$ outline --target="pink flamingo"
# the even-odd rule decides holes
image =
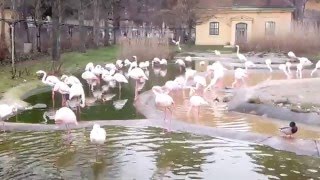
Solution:
[[[166,121],[167,111],[168,109],[170,112],[172,118],[172,112],[170,108],[170,107],[174,106],[174,101],[172,97],[167,94],[169,92],[165,92],[160,86],[154,86],[152,89],[152,90],[156,97],[155,96],[155,100],[156,106],[163,107],[165,111],[164,113],[165,113],[164,117],[164,121]]]
[[[54,87],[53,88],[53,93],[52,95],[54,99],[55,93],[55,92],[59,92],[61,94],[62,98],[61,106],[64,106],[66,101],[66,97],[65,97],[68,93],[69,95],[70,88],[66,83],[59,81],[61,82],[56,83]]]
[[[78,125],[76,116],[75,114],[70,108],[66,107],[62,107],[56,112],[55,117],[54,119],[56,124],[62,124],[66,126],[68,136],[69,138],[71,131],[70,133],[69,125],[72,124]]]
[[[143,81],[148,80],[148,78],[145,74],[143,70],[141,68],[137,67],[132,63],[130,66],[130,68],[128,70],[128,76],[135,80],[136,81],[135,90],[135,100],[137,99],[138,91],[137,87],[138,85],[138,81]]]

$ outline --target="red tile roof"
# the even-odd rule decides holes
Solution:
[[[199,8],[209,9],[212,8],[294,8],[294,5],[288,0],[199,0],[199,2],[197,6]]]

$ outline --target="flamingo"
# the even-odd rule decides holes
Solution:
[[[287,127],[279,128],[279,131],[287,136],[289,135],[289,137],[290,137],[298,131],[298,127],[297,127],[295,122],[290,122],[289,127]]]
[[[185,74],[185,86],[190,78],[194,78],[195,75],[197,71],[189,68],[187,68]]]
[[[81,78],[82,76],[82,79],[86,80],[89,85],[89,89],[92,91],[94,90],[94,86],[97,86],[95,85],[100,84],[100,80],[93,72],[89,71],[84,71],[86,72],[82,73]]]
[[[96,65],[94,69],[92,71],[94,74],[95,75],[98,77],[100,77],[102,73],[103,69],[101,66],[102,65]]]
[[[161,59],[160,61],[160,65],[166,66],[167,64],[167,60],[165,59]]]
[[[75,84],[71,86],[69,90],[69,101],[73,99],[72,98],[76,97],[77,98],[81,98],[80,105],[80,107],[79,106],[78,105],[78,110],[80,113],[80,108],[81,106],[83,109],[85,106],[85,95],[84,91],[83,86],[78,84]]]
[[[234,76],[235,79],[233,83],[232,82],[232,87],[233,89],[235,85],[239,80],[243,80],[241,81],[244,82],[244,78],[248,77],[247,72],[246,70],[241,68],[237,68],[235,71]]]
[[[156,64],[160,64],[160,60],[161,61],[158,57],[155,57],[152,61],[152,66],[154,66]]]
[[[198,89],[200,87],[206,87],[207,83],[206,84],[206,79],[202,76],[197,75],[195,76],[194,77],[194,81],[196,84],[196,89]]]
[[[124,66],[130,66],[131,62],[129,61],[131,60],[125,59],[124,64]]]
[[[224,76],[225,72],[223,71],[228,70],[224,67],[223,66],[220,61],[216,61],[216,62],[209,66],[208,65],[207,71],[207,75],[205,76],[207,76],[212,73],[212,70],[214,74],[214,78],[210,81],[210,83],[205,89],[206,92],[208,90],[217,83],[217,81],[221,80]],[[220,85],[222,85],[221,83]]]
[[[220,56],[221,54],[221,52],[217,50],[214,50],[215,55]]]
[[[128,83],[128,81],[125,77],[125,76],[119,73],[117,73],[113,75],[113,79],[117,82],[119,83],[119,91],[121,91],[121,83]]]
[[[299,57],[297,58],[301,64],[306,65],[312,65],[313,64],[308,58],[304,57]]]
[[[117,68],[115,64],[111,63],[107,63],[105,66],[105,69],[110,70],[108,71],[112,70],[116,70]]]
[[[65,83],[68,85],[77,84],[81,84],[80,80],[76,77],[75,76],[71,76],[63,75],[62,76],[60,79]]]
[[[297,58],[295,54],[291,51],[289,53],[288,51],[288,56],[293,59]]]
[[[285,74],[287,77],[287,79],[290,79],[290,76],[288,72],[287,71],[287,66],[284,64],[280,64],[279,66],[279,70],[282,70]]]
[[[286,66],[288,70],[288,72],[291,76],[291,66],[292,66],[291,62],[286,62]]]
[[[94,124],[92,129],[90,133],[90,141],[91,143],[96,145],[97,153],[98,155],[99,153],[99,146],[104,144],[106,140],[106,133],[105,129],[101,128],[99,124]]]
[[[153,85],[152,90],[155,95],[155,100],[156,106],[163,107],[165,112],[163,113],[165,113],[164,117],[164,121],[166,121],[167,110],[169,110],[171,113],[171,118],[172,116],[172,112],[170,108],[175,105],[172,97],[167,94],[164,91],[160,86],[154,86]]]
[[[167,69],[165,68],[166,69],[161,69],[159,73],[161,77],[165,77],[167,73]]]
[[[94,64],[91,62],[90,62],[86,65],[85,70],[86,71],[90,71],[94,69]]]
[[[182,85],[181,87],[177,81],[174,81],[170,80],[166,82],[164,86],[166,90],[167,89],[170,91],[177,90],[181,88],[182,88]]]
[[[55,76],[47,76],[47,73],[45,71],[41,70],[40,70],[35,73],[37,74],[43,74],[42,81],[43,84],[48,85],[52,87],[57,83],[60,82],[59,78]],[[54,106],[54,92],[52,88],[52,96],[53,108]]]
[[[120,60],[117,60],[116,63],[117,68],[119,69],[123,68],[124,64],[124,61]]]
[[[172,42],[177,46],[180,51],[181,51],[180,42],[180,36],[178,40],[179,41],[175,41],[172,37]]]
[[[249,67],[256,67],[256,65],[251,61],[246,61],[245,64],[245,68],[247,71]]]
[[[303,65],[304,64],[300,63],[298,65],[297,63],[296,69],[297,67],[296,73],[296,77],[300,78],[301,80],[302,76]]]
[[[185,62],[181,59],[177,59],[175,62],[175,64],[178,64],[180,69],[180,73],[181,71],[183,70],[181,69],[186,67]]]
[[[62,98],[61,106],[64,106],[66,99],[65,95],[66,96],[68,93],[69,95],[70,88],[67,84],[61,81],[57,83],[56,83],[54,87],[53,88],[53,93],[52,95],[54,99],[55,92],[59,92],[61,94]]]
[[[139,67],[142,69],[147,69],[149,66],[149,61],[144,61],[146,62],[141,62],[139,63]]]
[[[271,67],[272,62],[271,59],[267,59],[266,58],[265,63],[270,71],[271,72],[273,72],[273,69]]]
[[[66,107],[61,107],[56,113],[54,119],[56,124],[61,124],[66,126],[68,136],[69,138],[71,131],[70,133],[69,125],[71,124],[78,125],[77,119],[75,114],[70,108]]]
[[[136,83],[135,88],[135,100],[137,97],[137,89],[139,79],[141,81],[149,80],[148,79],[148,77],[147,77],[142,69],[137,67],[133,68],[134,67],[133,64],[131,64],[129,69],[128,70],[128,76],[133,79],[135,79]]]
[[[320,59],[316,64],[315,68],[313,69],[310,75],[313,76],[313,74],[318,70],[316,69],[320,68]]]
[[[190,100],[190,108],[188,112],[189,112],[193,109],[192,108],[196,107],[198,110],[197,109],[198,113],[198,117],[199,117],[200,111],[200,107],[203,106],[208,105],[208,101],[207,103],[201,96],[193,95],[195,93],[195,89],[193,88],[191,88],[190,91],[189,95],[191,96],[189,102]]]
[[[237,51],[237,56],[240,61],[247,61],[247,59],[243,54],[239,53],[240,48],[239,45],[236,45]]]
[[[17,107],[13,105],[1,104],[0,105],[0,120],[1,120],[3,124],[2,123],[3,127],[3,132],[5,132],[5,126],[4,119],[13,114],[14,112],[15,114],[18,110]]]
[[[187,56],[186,58],[185,56],[185,61],[190,63],[191,61],[192,63],[192,57],[191,56]]]

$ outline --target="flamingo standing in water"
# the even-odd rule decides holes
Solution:
[[[296,59],[297,58],[295,54],[291,51],[289,52],[288,53],[289,58],[294,59]]]
[[[69,138],[71,131],[70,133],[69,125],[71,124],[78,125],[76,116],[75,114],[70,108],[66,107],[61,107],[56,113],[54,119],[56,124],[61,124],[66,126],[68,137]]]
[[[224,67],[223,66],[220,61],[218,61],[216,62],[209,67],[208,68],[208,73],[207,75],[212,73],[213,70],[214,75],[213,80],[212,78],[209,84],[205,89],[205,91],[209,90],[219,82],[219,85],[217,85],[221,88],[222,85],[223,87],[222,80],[223,79],[225,72],[223,71],[228,70]]]
[[[313,69],[310,75],[313,76],[313,74],[318,70],[316,69],[320,68],[320,59],[316,64],[315,68]]]
[[[245,61],[243,62],[247,61],[247,59],[243,54],[239,53],[240,48],[239,45],[236,45],[237,51],[237,56],[240,61]]]
[[[132,68],[135,67],[131,64],[129,69],[128,70],[128,76],[130,77],[136,81],[135,90],[135,100],[137,97],[138,91],[137,86],[138,88],[138,81],[142,82],[148,80],[148,77],[147,77],[142,69],[138,67]]]
[[[234,88],[235,84],[238,83],[239,79],[240,80],[244,83],[244,81],[245,83],[244,78],[248,77],[247,72],[246,70],[241,68],[237,68],[235,71],[234,75],[234,79],[235,79],[233,83],[232,84],[232,88]]]
[[[180,69],[180,73],[181,72],[183,67],[184,69],[186,66],[185,62],[181,59],[177,59],[175,62],[175,64],[178,64]]]
[[[189,112],[193,109],[192,108],[196,107],[198,110],[197,109],[198,113],[198,117],[199,117],[200,111],[200,107],[203,106],[208,105],[208,101],[207,103],[201,96],[195,95],[194,96],[195,90],[194,88],[190,88],[190,92],[189,95],[191,96],[190,99],[190,108],[188,112]]]
[[[69,92],[69,101],[73,99],[75,96],[78,100],[79,101],[80,99],[80,102],[78,102],[79,106],[78,104],[77,108],[78,106],[77,111],[80,112],[80,107],[84,108],[85,106],[85,95],[83,87],[81,84],[74,84],[70,87]]]
[[[86,80],[89,85],[89,89],[92,91],[93,91],[95,86],[98,84],[100,84],[100,78],[97,77],[93,72],[89,71],[84,71],[86,72],[82,73],[81,77],[85,80]]]
[[[42,77],[42,83],[49,86],[54,87],[55,84],[59,82],[60,82],[59,78],[55,76],[49,75],[51,76],[47,76],[47,73],[45,71],[41,70],[40,70],[36,72],[36,74],[40,74],[44,75]],[[54,106],[54,92],[52,87],[52,96],[53,108]]]
[[[81,84],[80,80],[76,77],[74,76],[72,76],[62,75],[60,79],[65,83],[68,85],[77,84]]]
[[[8,118],[8,116],[12,114],[17,112],[17,110],[18,110],[16,106],[4,104],[0,104],[0,119],[2,122],[3,128],[3,132],[5,132],[5,127],[4,118]]]
[[[99,146],[104,144],[106,140],[106,133],[105,129],[101,128],[99,124],[94,124],[92,129],[90,133],[90,141],[91,143],[96,145],[97,152],[97,156],[99,153]]]
[[[300,64],[297,64],[296,69],[297,67],[296,73],[296,77],[301,79],[302,77],[303,64],[302,63],[298,63]]]
[[[59,92],[60,93],[62,97],[61,106],[64,106],[66,101],[66,95],[69,94],[70,90],[70,88],[66,83],[59,81],[61,82],[56,83],[54,87],[53,88],[53,93],[52,95],[54,99],[55,92]]]
[[[287,79],[290,79],[290,76],[288,72],[287,71],[287,66],[284,64],[280,64],[279,66],[279,70],[282,70],[285,74],[287,77]]]
[[[271,66],[272,62],[271,59],[267,59],[266,58],[265,63],[270,71],[271,72],[273,72],[273,70]]]
[[[119,73],[117,73],[113,75],[113,79],[117,82],[119,83],[119,92],[121,92],[121,83],[128,83],[128,81],[125,77],[125,76]]]
[[[291,66],[292,66],[291,62],[286,62],[286,65],[289,75],[291,75]]]
[[[152,90],[155,95],[155,100],[156,106],[158,106],[164,108],[165,113],[164,117],[164,121],[166,121],[167,111],[168,109],[170,112],[172,118],[172,112],[170,108],[175,105],[172,97],[167,94],[160,86],[154,86],[152,89]]]

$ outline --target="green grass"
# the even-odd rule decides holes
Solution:
[[[60,63],[63,62],[61,69],[61,73],[71,74],[83,69],[88,62],[92,62],[96,64],[101,63],[105,63],[115,61],[119,49],[115,46],[109,46],[111,47],[106,47],[98,49],[93,50],[89,50],[85,53],[71,52],[62,54]],[[52,67],[52,62],[50,57],[45,57],[40,59],[27,61],[19,63],[16,66],[17,71],[25,71],[26,68],[30,73],[30,75],[28,75],[24,72],[22,76],[14,79],[11,78],[11,66],[4,66],[0,67],[0,74],[1,78],[0,89],[0,93],[1,95],[9,89],[18,85],[29,83],[33,81],[39,81],[35,73],[39,70],[50,71],[51,65]]]

